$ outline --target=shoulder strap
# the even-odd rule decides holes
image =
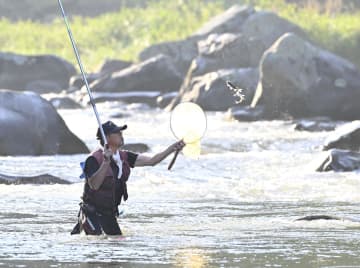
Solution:
[[[103,158],[103,153],[102,149],[99,149],[95,151],[90,154],[94,157],[95,157],[99,165],[101,165],[104,159]]]
[[[99,150],[94,151],[91,155],[96,158],[96,159],[98,163],[100,167],[101,165],[102,164],[104,160],[103,151],[102,149],[97,149]],[[110,165],[107,171],[107,176],[113,176],[113,172],[111,167]]]
[[[128,158],[127,151],[119,151],[122,161],[124,161],[128,162]]]

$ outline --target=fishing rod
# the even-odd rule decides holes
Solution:
[[[78,63],[82,76],[84,82],[90,99],[90,102],[93,108],[99,127],[102,138],[106,147],[107,143],[107,139],[103,129],[102,126],[100,119],[99,114],[96,107],[94,99],[87,80],[82,62],[81,61],[76,44],[71,31],[70,26],[67,19],[61,0],[57,0],[65,23],[71,43]]]

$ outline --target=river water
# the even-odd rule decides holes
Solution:
[[[202,142],[202,154],[199,159],[190,159],[180,155],[171,173],[167,169],[168,159],[156,167],[134,168],[128,185],[130,199],[120,207],[122,214],[119,220],[125,237],[99,237],[69,236],[75,222],[84,181],[78,179],[80,172],[79,164],[87,155],[28,157],[0,157],[0,173],[30,175],[42,173],[49,173],[74,182],[69,185],[0,185],[0,267],[101,267],[329,267],[360,267],[360,223],[349,220],[302,222],[294,220],[305,215],[321,214],[360,219],[360,179],[358,173],[318,173],[314,171],[324,155],[319,148],[329,133],[323,132],[312,133],[294,131],[290,121],[266,121],[243,123],[225,120],[224,113],[208,113],[208,130]],[[175,141],[169,127],[170,114],[163,111],[151,109],[138,105],[123,105],[119,103],[105,103],[98,106],[104,120],[117,113],[123,113],[126,117],[113,120],[119,124],[127,123],[129,127],[125,134],[125,142],[142,142],[151,146],[151,155]],[[90,109],[59,111],[72,131],[87,143],[90,149],[96,149],[96,121]]]

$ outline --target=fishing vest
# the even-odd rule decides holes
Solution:
[[[130,173],[130,166],[128,162],[127,156],[127,152],[123,151],[119,151],[122,162],[122,175],[120,179],[117,176],[119,170],[115,162],[112,159],[106,174],[105,179],[98,190],[91,189],[86,179],[84,189],[83,200],[84,202],[94,206],[99,213],[110,214],[117,214],[118,209],[117,208],[120,203],[123,196],[125,202],[128,198],[127,187],[126,183],[129,177]],[[91,154],[97,161],[100,167],[104,160],[103,151],[104,150],[100,149]]]

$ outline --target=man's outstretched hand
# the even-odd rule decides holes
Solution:
[[[185,146],[186,145],[184,141],[182,140],[179,141],[170,146],[172,152],[179,151],[181,151]]]

